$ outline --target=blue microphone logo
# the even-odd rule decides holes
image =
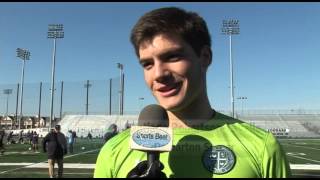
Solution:
[[[135,132],[132,137],[133,141],[137,144],[143,147],[148,148],[159,148],[165,146],[170,143],[171,138],[170,135],[166,132],[160,129],[148,128],[144,128],[146,129],[141,129]]]

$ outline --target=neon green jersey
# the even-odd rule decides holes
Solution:
[[[272,134],[251,125],[224,115],[217,112],[215,117],[202,126],[190,128],[177,128],[173,129],[173,148],[171,152],[165,152],[160,154],[160,160],[164,166],[163,172],[169,177],[216,177],[220,178],[227,177],[243,177],[247,178],[264,177],[291,177],[290,168],[284,152],[279,143]],[[129,145],[130,135],[130,131],[126,130],[107,142],[101,150],[97,159],[94,175],[95,178],[116,177],[123,178],[140,162],[147,159],[146,152],[135,150],[130,150]]]

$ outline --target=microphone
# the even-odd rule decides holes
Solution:
[[[138,126],[132,126],[131,131],[130,148],[132,149],[139,150],[147,152],[147,157],[148,167],[150,167],[152,163],[159,160],[160,152],[168,152],[172,150],[172,128],[169,128],[169,122],[167,113],[165,109],[159,105],[153,104],[147,106],[140,112],[138,120]]]

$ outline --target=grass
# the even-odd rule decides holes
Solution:
[[[4,156],[0,156],[0,162],[16,163],[19,162],[35,162],[33,163],[47,161],[47,154],[43,152],[41,144],[39,144],[39,152],[35,153],[29,150],[30,145],[28,144],[14,144],[10,145],[5,145],[6,149],[5,155]],[[94,139],[91,141],[89,141],[85,139],[77,139],[77,141],[75,145],[74,146],[74,153],[72,154],[67,154],[66,157],[74,154],[81,153],[92,150],[97,149],[98,149],[97,152],[94,152],[77,156],[70,157],[71,161],[67,159],[65,159],[67,163],[68,162],[91,163],[95,163],[96,158],[99,152],[99,150],[103,145],[103,141],[100,139]],[[86,147],[83,151],[82,147]]]
[[[291,164],[320,164],[320,155],[319,157],[320,151],[320,140],[318,139],[314,139],[310,140],[280,140],[280,142],[283,146],[284,150],[287,154],[288,159]]]
[[[20,177],[27,178],[48,178],[48,169],[30,168],[26,169],[19,169],[19,173],[9,173],[1,174],[0,178],[22,178]],[[76,178],[74,177],[81,178],[93,178],[93,169],[64,169],[63,176],[65,178]],[[57,168],[55,171],[56,174],[57,170]]]
[[[320,164],[320,139],[279,139],[287,155],[290,164]],[[76,143],[74,146],[74,154],[67,154],[64,159],[64,163],[67,163],[95,164],[100,149],[103,145],[103,139],[93,139],[91,142],[86,139],[77,139]],[[4,156],[0,156],[0,163],[38,163],[47,161],[47,154],[42,152],[41,144],[39,144],[39,154],[28,150],[30,146],[29,144],[17,144],[13,145],[6,145],[6,152]],[[0,173],[0,178],[48,178],[48,168],[27,168],[24,166],[0,166]],[[64,168],[64,178],[70,178],[74,177],[81,178],[92,178],[93,176],[94,169],[76,169]],[[292,170],[294,177],[314,177],[320,174],[320,171],[310,170]],[[1,172],[8,171],[7,173],[1,173]],[[82,147],[86,147],[83,151]]]
[[[96,153],[90,153],[81,155],[81,158],[78,157],[80,156],[75,156],[68,158],[67,158],[63,161],[66,163],[74,163],[91,164],[95,164],[96,162],[96,161],[99,151],[96,151]]]
[[[41,144],[39,143],[39,152],[33,152],[29,150],[30,144],[19,144],[5,145],[6,151],[4,156],[0,156],[0,163],[34,163],[47,162],[47,154],[43,152]],[[91,164],[95,164],[100,149],[103,145],[103,139],[93,139],[89,141],[86,139],[78,139],[74,145],[74,153],[66,155],[64,159],[64,163],[76,163]],[[48,178],[48,168],[26,168],[26,166],[0,166],[0,174],[0,178]],[[77,177],[78,178],[92,178],[93,176],[94,169],[76,169],[64,168],[64,177],[67,178]],[[86,152],[91,150],[95,150],[95,151],[87,153]],[[56,173],[57,171],[57,165],[55,165]],[[42,138],[38,141],[42,143]],[[5,171],[9,171],[5,173],[1,173]],[[83,146],[86,149],[82,149]]]

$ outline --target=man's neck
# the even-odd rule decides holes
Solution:
[[[180,111],[166,111],[168,112],[169,122],[169,127],[176,128],[186,128],[194,126],[198,126],[203,124],[207,122],[209,120],[215,115],[215,111],[211,108],[209,101],[205,101],[201,101],[203,102],[200,104],[194,104],[187,107]]]

